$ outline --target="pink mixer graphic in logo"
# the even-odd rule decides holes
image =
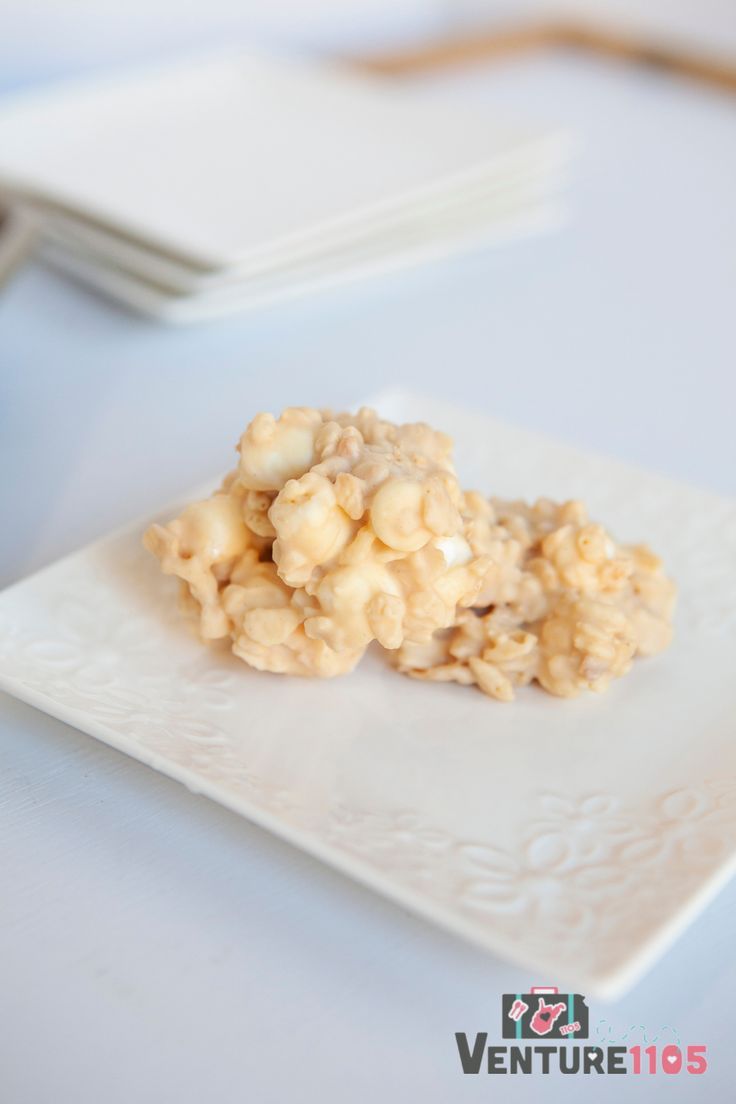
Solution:
[[[502,998],[503,1022],[502,1037],[519,1039],[541,1037],[563,1038],[571,1036],[587,1039],[589,1031],[588,1009],[583,996],[579,994],[559,994],[557,987],[535,986],[526,994],[504,994]]]

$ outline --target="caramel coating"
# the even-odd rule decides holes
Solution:
[[[473,550],[484,551],[491,561],[472,611],[463,611],[451,633],[438,634],[430,647],[421,650],[405,642],[395,656],[398,669],[419,679],[477,684],[487,695],[506,701],[513,699],[515,687],[535,679],[552,694],[570,698],[585,689],[600,691],[629,670],[635,655],[652,655],[666,647],[671,639],[675,586],[663,573],[660,560],[644,546],[619,546],[600,525],[590,523],[582,504],[576,501],[559,504],[543,499],[532,505],[495,499],[487,501],[470,491],[463,500],[464,533]]]
[[[475,556],[462,535],[461,492],[451,463],[451,439],[421,423],[396,426],[366,408],[353,415],[291,407],[278,418],[259,413],[238,442],[239,462],[213,498],[191,507],[167,526],[152,526],[143,542],[160,560],[165,572],[177,575],[183,582],[188,609],[198,617],[200,633],[205,640],[230,636],[234,653],[258,669],[328,677],[352,669],[373,639],[394,650],[406,640],[429,640],[434,632],[453,623],[460,607],[473,601],[489,563],[484,556]]]
[[[235,572],[229,585],[225,587],[222,596],[222,606],[230,619],[233,653],[258,670],[289,674],[328,677],[350,672],[362,657],[363,649],[334,651],[322,641],[310,639],[303,629],[304,615],[298,604],[298,595],[280,579],[273,562],[252,562],[243,565]]]
[[[240,460],[238,474],[242,486],[252,491],[279,491],[287,479],[303,474],[313,464],[315,437],[322,424],[322,418],[318,411],[307,408],[287,408],[277,420],[270,413],[260,413],[251,421],[239,443]]]
[[[312,639],[321,640],[339,652],[365,647],[374,639],[390,650],[399,647],[404,640],[421,640],[453,622],[458,608],[474,600],[487,565],[484,557],[475,557],[462,536],[461,490],[450,464],[446,440],[426,427],[389,427],[364,410],[355,419],[365,430],[369,440],[345,416],[325,423],[315,442],[317,463],[299,478],[288,480],[268,511],[276,534],[272,553],[280,578],[291,587],[303,589],[306,595],[304,631]]]
[[[229,622],[220,602],[220,587],[229,577],[234,566],[254,543],[252,534],[245,525],[240,504],[236,498],[227,493],[217,493],[209,499],[189,505],[179,517],[165,526],[153,524],[143,537],[144,546],[159,558],[164,573],[178,576],[186,586],[187,592],[200,614],[200,631],[203,639],[210,640],[229,635]]]
[[[636,655],[652,655],[669,644],[676,589],[647,547],[618,545],[603,527],[590,521],[581,502],[540,499],[535,504],[486,498],[473,491],[462,493],[451,461],[452,440],[423,423],[394,425],[365,407],[353,415],[294,406],[280,415],[257,414],[240,438],[238,464],[210,499],[190,505],[168,525],[152,525],[143,543],[160,561],[163,572],[180,578],[184,600],[205,641],[229,637],[233,653],[258,670],[329,678],[352,670],[372,640],[391,652],[396,668],[418,679],[475,685],[497,700],[511,701],[517,688],[535,680],[553,695],[571,697],[586,689],[599,691],[627,671]]]
[[[576,696],[582,688],[597,691],[605,690],[612,679],[624,675],[630,668],[637,646],[635,633],[624,611],[614,604],[587,597],[577,597],[565,595],[558,600],[550,616],[541,623],[539,635],[540,655],[537,677],[543,687],[558,696],[569,697]]]

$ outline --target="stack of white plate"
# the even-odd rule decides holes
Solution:
[[[551,227],[559,222],[559,190],[569,156],[567,135],[497,118],[493,112],[427,102],[396,82],[362,77],[340,67],[233,51],[111,78],[87,78],[0,102],[0,200],[11,215],[4,238],[6,263],[18,258],[19,226],[32,227],[35,248],[54,265],[141,312],[178,323],[218,316],[342,281]]]

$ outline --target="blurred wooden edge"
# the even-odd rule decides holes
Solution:
[[[612,57],[694,79],[736,93],[736,65],[690,52],[672,44],[657,44],[613,31],[580,23],[550,22],[479,31],[463,37],[450,37],[397,52],[350,58],[350,62],[368,71],[386,75],[404,76],[486,62],[516,54],[552,48],[571,49]]]

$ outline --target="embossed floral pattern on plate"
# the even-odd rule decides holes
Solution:
[[[463,481],[493,488],[498,494],[579,496],[624,539],[646,539],[666,557],[682,592],[675,644],[663,657],[642,664],[607,695],[569,703],[552,701],[530,687],[509,707],[463,687],[409,683],[372,658],[347,679],[318,684],[253,673],[221,648],[205,649],[191,635],[178,612],[174,589],[139,547],[141,525],[90,547],[0,594],[0,683],[5,689],[246,815],[434,920],[559,982],[612,995],[633,981],[712,895],[736,865],[736,754],[733,737],[736,697],[729,650],[736,630],[736,507],[723,499],[534,436],[421,398],[392,397],[380,404],[392,418],[437,422],[457,437]]]

